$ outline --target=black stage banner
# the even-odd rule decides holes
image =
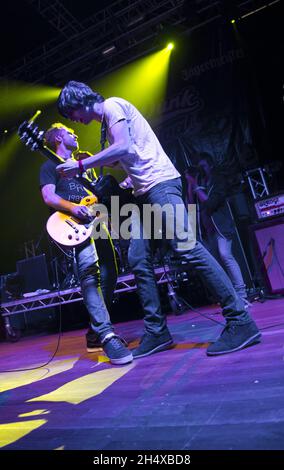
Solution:
[[[152,123],[165,149],[181,173],[187,167],[195,164],[200,152],[207,152],[213,157],[215,164],[219,165],[229,173],[256,164],[257,158],[253,136],[253,129],[257,126],[262,126],[262,118],[252,77],[249,58],[244,46],[234,31],[226,25],[221,25],[219,29],[210,30],[205,34],[204,30],[192,34],[184,42],[183,48],[172,53],[167,97],[160,110],[159,122]]]

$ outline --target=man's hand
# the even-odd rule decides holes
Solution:
[[[125,178],[119,185],[122,189],[133,189],[133,185],[131,180],[129,176]]]
[[[74,205],[71,210],[71,214],[75,217],[83,221],[87,221],[86,222],[92,218],[92,217],[87,206],[81,205]]]
[[[197,186],[197,183],[196,178],[189,174],[186,174],[186,178],[187,182],[190,187],[190,188],[193,192]]]
[[[71,177],[73,177],[80,172],[79,168],[79,164],[76,160],[70,159],[68,159],[65,163],[61,164],[56,167],[57,172],[63,177],[73,178]]]

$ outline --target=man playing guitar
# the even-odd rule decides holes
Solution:
[[[98,342],[113,364],[125,364],[131,362],[133,358],[131,353],[126,347],[123,340],[114,334],[108,311],[110,306],[116,282],[116,272],[115,257],[111,240],[107,231],[107,238],[97,238],[96,242],[91,238],[76,246],[75,253],[81,287],[85,305],[90,315],[91,328],[87,334],[87,348],[91,351]],[[80,220],[87,223],[90,219],[89,208],[85,205],[80,205],[80,201],[88,195],[87,190],[74,178],[62,178],[56,171],[56,163],[48,159],[42,166],[40,170],[40,184],[42,196],[45,203],[54,210],[69,214],[76,220]],[[56,123],[46,131],[44,137],[45,145],[63,159],[68,160],[75,157],[73,155],[78,149],[77,137],[72,130],[60,123]],[[90,177],[95,178],[95,174],[92,169]]]

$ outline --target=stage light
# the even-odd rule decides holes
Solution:
[[[233,18],[230,22],[233,24],[236,22],[235,18],[234,20]]]
[[[172,50],[174,47],[174,43],[170,42],[169,44],[168,42],[167,49],[168,50]]]
[[[143,20],[145,19],[145,15],[140,15],[137,17],[132,19],[127,25],[129,27],[133,26],[137,24]]]
[[[144,114],[152,115],[157,113],[165,96],[170,58],[171,55],[166,46],[164,48],[135,61],[94,82],[93,88],[101,93],[104,97],[113,96],[119,96],[129,101],[136,106]],[[86,135],[90,133],[89,138],[92,140],[91,136],[94,131],[91,126],[85,130]]]
[[[106,56],[116,51],[116,46],[114,45],[112,45],[106,48],[102,51],[102,55]]]

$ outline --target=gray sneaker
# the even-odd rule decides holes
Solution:
[[[155,335],[147,332],[143,335],[139,345],[136,349],[132,350],[134,358],[140,358],[145,357],[151,354],[159,352],[167,349],[173,344],[173,340],[168,330],[164,330],[166,331],[159,335]]]
[[[239,324],[233,321],[228,322],[217,341],[209,346],[207,350],[207,355],[211,356],[224,354],[234,352],[251,345],[260,342],[261,334],[253,320],[249,322],[244,324]]]
[[[126,342],[118,336],[113,333],[109,333],[103,338],[102,342],[102,346],[105,353],[110,360],[111,363],[117,365],[123,365],[129,363],[133,361],[133,356],[126,346]]]

